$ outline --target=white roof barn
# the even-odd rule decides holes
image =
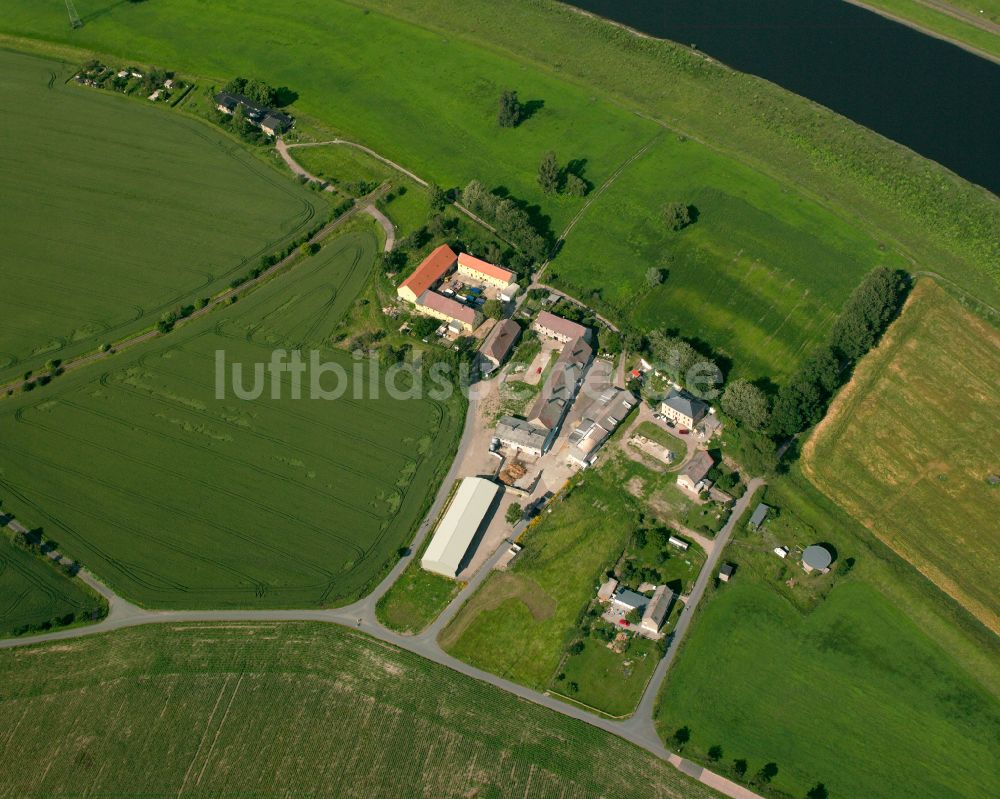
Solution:
[[[463,479],[446,512],[438,524],[432,539],[423,556],[421,564],[424,569],[452,578],[456,577],[468,550],[500,490],[500,486],[486,479],[475,477],[468,477]]]

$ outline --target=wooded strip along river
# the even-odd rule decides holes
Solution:
[[[827,107],[943,165],[1000,196],[1000,64],[841,0],[564,0],[569,4],[646,33],[689,45],[738,70],[758,75]]]

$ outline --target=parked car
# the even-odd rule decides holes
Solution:
[[[680,428],[677,432],[681,435],[685,435],[689,434],[689,430],[685,428]]]

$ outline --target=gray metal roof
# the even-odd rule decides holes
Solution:
[[[592,356],[592,348],[581,337],[566,343],[550,374],[542,391],[527,417],[532,423],[550,430],[554,429],[559,425],[575,396],[578,387]]]
[[[649,598],[630,589],[626,588],[619,588],[613,596],[613,600],[635,609],[643,608],[648,604]]]
[[[832,555],[825,547],[815,544],[806,548],[802,557],[802,562],[813,569],[821,570],[829,567],[832,562]]]
[[[495,433],[496,437],[502,440],[528,448],[543,449],[549,432],[532,424],[527,421],[510,416],[504,416],[499,419]]]
[[[765,519],[770,509],[766,504],[760,503],[754,511],[748,523],[755,528],[760,526],[760,525]]]

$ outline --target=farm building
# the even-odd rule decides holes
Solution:
[[[500,490],[499,486],[486,479],[475,477],[465,477],[457,490],[446,512],[439,522],[421,561],[422,568],[452,578],[456,577],[470,547],[492,506]]]
[[[718,574],[718,579],[723,582],[729,582],[735,572],[735,565],[726,562],[721,568]]]
[[[749,521],[749,526],[756,531],[765,520],[770,509],[767,505],[760,503],[755,509]]]
[[[655,589],[653,595],[646,608],[639,626],[643,633],[654,636],[658,634],[667,617],[674,598],[674,593],[664,584]]]
[[[532,324],[532,329],[542,335],[556,340],[565,344],[578,339],[589,340],[589,330],[583,326],[579,324],[555,315],[547,311],[541,311]]]
[[[491,286],[502,289],[506,288],[513,282],[514,276],[513,272],[480,259],[462,251],[457,258],[458,267],[456,272],[460,275],[466,276]]]
[[[407,302],[415,304],[423,293],[432,288],[457,264],[457,256],[448,245],[441,245],[431,252],[411,274],[397,288],[397,295]]]
[[[690,546],[688,542],[674,535],[670,535],[668,539],[668,543],[673,546],[685,552]]]
[[[275,109],[260,106],[244,96],[220,90],[214,97],[217,110],[232,116],[241,107],[246,119],[272,137],[282,133],[292,125],[293,119],[289,116]]]
[[[709,405],[685,391],[673,389],[661,403],[660,412],[669,419],[684,427],[692,428],[709,413]]]
[[[489,333],[479,351],[481,358],[480,368],[484,375],[498,369],[508,356],[521,335],[521,329],[517,322],[511,319],[506,319],[498,322]]]
[[[527,416],[529,423],[552,432],[556,432],[573,401],[592,357],[592,349],[583,338],[577,338],[566,344],[555,363],[537,400]]]
[[[638,401],[632,393],[626,390],[609,388],[586,410],[584,418],[569,437],[570,450],[568,458],[582,466],[586,466],[593,461],[595,453],[636,405]]]
[[[829,572],[829,568],[833,560],[833,556],[827,548],[819,544],[815,544],[806,548],[802,556],[802,564],[804,569],[808,574],[816,571],[822,574]]]
[[[598,592],[597,597],[598,601],[603,602],[610,601],[618,585],[618,580],[614,578],[610,578],[602,584]]]
[[[421,314],[442,320],[450,324],[455,323],[456,329],[470,332],[475,329],[482,320],[482,315],[475,309],[448,297],[428,289],[421,294],[414,306],[415,310]]]
[[[541,455],[548,439],[549,431],[538,427],[524,420],[509,416],[502,416],[498,422],[494,436],[500,443],[514,450],[537,456]]]
[[[281,112],[272,109],[262,120],[260,123],[261,130],[268,135],[274,137],[282,134],[292,125],[292,118]]]
[[[699,450],[686,465],[677,479],[678,486],[692,493],[698,493],[705,487],[705,478],[714,465],[714,460],[708,451]]]

